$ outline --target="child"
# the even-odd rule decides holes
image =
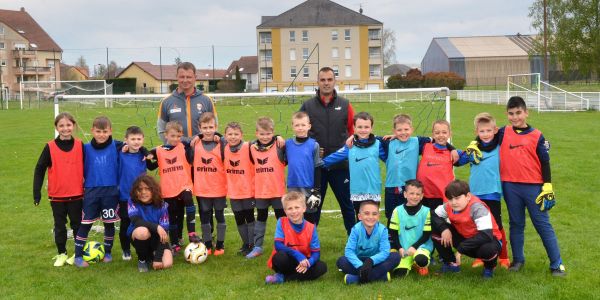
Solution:
[[[404,196],[405,186],[405,182],[409,180],[417,177],[417,169],[420,155],[425,145],[431,142],[431,139],[427,137],[412,137],[413,130],[411,116],[404,114],[395,115],[393,121],[395,139],[383,142],[387,154],[386,165],[385,196],[385,213],[388,220],[388,226],[393,212],[396,207],[406,203],[406,199]]]
[[[132,243],[136,250],[138,257],[138,268],[139,272],[148,272],[148,265],[152,260],[152,267],[156,270],[170,268],[173,262],[172,252],[169,246],[169,237],[167,231],[169,227],[168,209],[166,204],[160,196],[160,189],[158,184],[153,177],[143,174],[136,179],[132,186],[130,198],[128,202],[128,212],[131,222],[127,229],[127,235],[131,237]]]
[[[48,168],[48,195],[54,218],[54,240],[59,254],[54,257],[55,261],[54,266],[58,267],[63,266],[68,258],[66,249],[67,235],[66,223],[68,218],[74,236],[78,232],[81,222],[81,216],[83,193],[83,143],[72,136],[76,122],[73,116],[66,111],[56,116],[54,124],[59,136],[46,144],[39,158],[35,168],[33,188],[34,205],[38,206],[41,199],[40,191],[43,184],[46,170]]]
[[[482,156],[470,155],[470,172],[469,183],[472,194],[476,196],[486,204],[492,213],[502,235],[502,248],[499,258],[499,265],[507,269],[510,264],[508,257],[506,235],[502,225],[501,208],[501,203],[502,191],[500,179],[500,165],[498,140],[495,135],[498,130],[495,119],[488,113],[483,112],[477,115],[474,122],[477,136],[474,146],[481,150]],[[473,263],[472,267],[478,267],[483,265],[483,261],[476,259]],[[473,144],[465,149],[468,154]]]
[[[429,207],[431,211],[445,202],[444,195],[444,190],[448,183],[455,179],[454,174],[453,167],[455,160],[458,165],[467,163],[466,159],[459,163],[455,158],[452,153],[454,149],[448,142],[451,136],[451,130],[449,122],[445,120],[438,120],[433,123],[432,130],[433,143],[425,144],[422,151],[422,156],[417,171],[417,179],[424,185],[424,197],[422,202],[424,206]],[[465,156],[462,151],[458,151],[458,156]]]
[[[75,239],[75,249],[74,264],[78,267],[89,267],[88,263],[83,260],[83,248],[87,240],[88,235],[94,221],[101,217],[104,224],[104,243],[105,255],[103,261],[107,263],[112,261],[111,249],[113,245],[115,229],[114,223],[118,221],[119,192],[118,187],[118,151],[122,146],[122,142],[112,140],[112,128],[110,120],[104,116],[94,118],[92,129],[93,138],[90,143],[84,145],[84,194],[81,225]]]
[[[422,205],[421,201],[423,197],[423,185],[417,180],[412,179],[405,182],[404,197],[407,202],[404,204],[395,208],[393,212],[389,227],[390,231],[392,251],[397,250],[401,257],[400,263],[394,272],[398,276],[407,276],[412,267],[413,263],[417,266],[418,273],[423,276],[428,275],[428,267],[431,253],[433,249],[433,245],[431,239],[431,229],[430,212],[429,208]]]
[[[144,140],[144,134],[141,128],[137,126],[131,126],[126,129],[125,138],[125,142],[127,145],[127,152],[119,151],[119,197],[120,201],[119,206],[119,211],[120,225],[119,236],[122,252],[122,259],[126,261],[131,260],[130,241],[130,236],[126,233],[130,223],[127,210],[128,208],[127,202],[130,196],[131,188],[133,183],[138,176],[146,173],[147,164],[145,158],[147,151],[143,146]],[[151,166],[151,171],[156,168]]]
[[[200,217],[202,229],[202,239],[208,250],[209,255],[213,254],[219,256],[224,254],[224,244],[226,228],[224,209],[226,207],[227,183],[223,161],[224,155],[224,145],[223,141],[214,141],[215,134],[217,127],[215,115],[210,112],[205,112],[200,116],[199,123],[199,127],[202,138],[200,143],[196,143],[194,147],[194,157],[193,161],[194,179],[194,191],[201,213]],[[213,217],[213,209],[217,224],[217,240],[215,249],[213,253],[211,221]]]
[[[303,193],[293,191],[287,193],[282,199],[286,217],[282,217],[278,219],[274,240],[274,249],[268,261],[268,266],[276,272],[274,275],[269,275],[265,278],[266,283],[282,283],[285,281],[297,280],[301,281],[317,279],[328,271],[325,263],[319,260],[320,256],[320,244],[316,228],[313,224],[304,220],[304,213],[306,209],[305,196]]]
[[[230,199],[231,207],[233,211],[238,231],[243,244],[238,253],[245,256],[253,249],[254,240],[254,223],[255,225],[254,210],[255,205],[254,198],[254,167],[253,162],[250,156],[250,144],[243,141],[243,133],[240,124],[236,122],[232,122],[226,125],[225,134],[225,138],[227,142],[224,152],[226,177],[227,179],[227,195]]]
[[[256,127],[256,142],[250,147],[252,159],[255,167],[255,194],[257,213],[257,219],[254,230],[254,246],[251,252],[245,256],[249,259],[262,255],[263,251],[262,247],[263,245],[269,206],[273,207],[277,219],[284,216],[284,212],[281,201],[281,197],[285,194],[285,151],[277,146],[274,134],[274,124],[273,120],[267,117],[262,117],[257,120]]]
[[[501,250],[501,234],[495,221],[486,205],[475,196],[470,193],[469,186],[465,181],[455,180],[448,184],[445,190],[447,202],[437,207],[432,215],[433,230],[432,239],[435,246],[444,262],[441,269],[443,273],[460,271],[458,257],[464,254],[470,257],[478,258],[484,261],[484,268],[482,276],[487,279],[492,278],[498,255]],[[452,250],[453,246],[457,250],[455,255]]]
[[[380,169],[378,159],[386,161],[386,154],[380,140],[372,134],[374,121],[372,116],[366,112],[360,112],[354,116],[354,130],[355,134],[352,149],[346,145],[323,159],[324,167],[329,167],[344,160],[348,160],[350,172],[350,198],[353,202],[356,215],[359,215],[359,209],[361,201],[370,200],[378,202],[381,200],[381,182]]]
[[[189,242],[196,242],[200,241],[195,232],[195,219],[196,209],[193,201],[192,190],[193,186],[191,174],[192,155],[189,144],[180,140],[183,133],[182,125],[175,121],[167,123],[165,129],[165,137],[168,143],[151,150],[151,154],[156,158],[159,171],[160,178],[161,197],[168,203],[170,225],[169,230],[169,234],[174,253],[178,253],[181,248],[180,241],[182,237],[184,213],[186,219]]]
[[[510,240],[513,258],[509,271],[519,271],[525,263],[524,244],[525,208],[529,213],[531,220],[541,238],[550,261],[550,269],[553,276],[565,276],[565,269],[561,257],[556,235],[550,221],[548,212],[555,204],[553,188],[551,182],[550,159],[548,152],[547,142],[541,132],[527,124],[528,111],[524,100],[520,97],[514,96],[509,99],[507,105],[507,116],[511,125],[501,128],[498,133],[500,148],[500,173],[503,191],[509,214],[510,230]]]
[[[390,272],[397,266],[400,261],[400,255],[396,252],[390,252],[390,244],[388,238],[388,231],[386,227],[378,222],[379,218],[379,201],[365,200],[360,202],[360,211],[358,217],[360,221],[353,227],[345,248],[345,253],[337,261],[337,266],[345,275],[344,280],[345,284],[366,283],[374,281],[390,281]]]
[[[319,144],[312,138],[308,137],[308,133],[311,127],[311,124],[308,115],[304,112],[296,112],[292,117],[292,127],[295,136],[287,140],[285,148],[288,164],[287,183],[288,191],[297,191],[303,193],[307,199],[307,210],[305,214],[306,220],[316,225],[318,209],[321,205],[321,195],[320,191],[321,179],[321,172],[320,167],[322,163],[319,153]]]

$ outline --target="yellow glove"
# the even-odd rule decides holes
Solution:
[[[544,183],[542,187],[542,189],[541,193],[537,196],[536,200],[536,204],[540,207],[540,211],[547,211],[551,209],[555,204],[555,195],[553,191],[553,188],[551,183]]]
[[[473,141],[466,147],[465,151],[469,157],[471,162],[478,165],[482,157],[482,153],[480,149],[478,147],[478,143],[477,141]]]

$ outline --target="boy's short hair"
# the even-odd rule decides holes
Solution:
[[[377,207],[378,210],[379,208],[379,202],[372,200],[364,200],[366,201],[361,201],[359,209],[359,212],[362,212],[364,206],[369,205],[373,205]]]
[[[188,70],[192,70],[195,75],[196,73],[196,67],[190,62],[182,62],[177,65],[176,74],[177,74],[180,69]]]
[[[353,120],[353,124],[355,125],[357,120],[359,119],[364,120],[368,120],[371,122],[371,126],[375,125],[374,124],[374,120],[372,116],[367,112],[360,112],[354,116]]]
[[[405,182],[405,191],[408,186],[413,186],[413,187],[421,189],[423,192],[424,187],[421,181],[420,181],[416,179],[410,179]]]
[[[447,126],[450,131],[451,129],[450,123],[447,120],[441,119],[434,121],[432,125],[432,131],[436,124],[437,125],[443,125]]]
[[[394,128],[399,124],[407,124],[411,126],[412,126],[412,118],[407,114],[398,114],[394,116],[393,120],[393,124]]]
[[[67,119],[68,120],[75,125],[76,123],[74,116],[67,112],[61,112],[63,113],[59,113],[55,118],[54,123],[55,127],[56,127],[59,121],[63,119]]]
[[[108,129],[112,128],[112,126],[111,122],[108,117],[104,116],[99,116],[95,118],[92,125],[93,128],[102,129]]]
[[[256,130],[263,129],[261,130],[268,131],[274,131],[274,122],[271,118],[265,116],[258,118],[258,119],[256,123]]]
[[[241,125],[237,122],[231,122],[227,124],[225,128],[225,133],[226,133],[228,129],[236,129],[243,133],[243,131]]]
[[[131,126],[126,129],[125,138],[126,138],[130,135],[141,135],[143,136],[144,134],[141,128],[137,126]]]
[[[445,189],[445,195],[447,199],[451,199],[456,197],[470,193],[470,189],[468,183],[464,181],[460,180],[454,180],[447,185]]]
[[[309,116],[306,112],[302,111],[297,111],[299,112],[295,112],[292,116],[292,121],[295,120],[307,118],[310,124],[310,120]]]
[[[496,126],[496,122],[494,117],[490,114],[486,112],[482,112],[482,113],[477,114],[474,120],[474,124],[475,128],[478,128],[480,124],[481,125],[485,125],[489,124],[493,126]]]
[[[514,96],[510,97],[507,103],[506,109],[518,108],[522,108],[523,110],[527,110],[527,108],[526,103],[522,97],[518,96]]]
[[[169,121],[165,126],[165,133],[166,133],[171,130],[174,130],[178,132],[178,133],[182,133],[183,132],[183,128],[181,124],[177,121]]]
[[[304,206],[305,204],[305,195],[302,193],[296,191],[292,191],[287,193],[282,197],[282,204],[285,208],[286,204],[294,201],[299,201],[303,203]]]
[[[211,122],[209,121],[215,121],[216,124],[216,118],[214,114],[215,113],[209,112],[205,112],[201,114],[199,118],[199,124]]]

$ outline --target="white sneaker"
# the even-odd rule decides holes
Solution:
[[[67,254],[65,253],[64,253],[56,255],[53,259],[55,260],[54,265],[56,267],[63,267],[66,262],[68,258]]]
[[[122,258],[123,261],[130,261],[131,259],[131,253],[128,251],[123,251]]]

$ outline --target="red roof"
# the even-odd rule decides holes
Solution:
[[[28,40],[30,44],[37,44],[37,50],[48,51],[57,51],[62,52],[61,48],[25,10],[23,7],[18,11],[6,10],[0,9],[0,22],[2,22]]]
[[[132,62],[117,75],[118,77],[126,70],[135,65],[144,71],[157,80],[161,80],[161,70],[160,65],[155,65],[149,62]],[[224,78],[227,73],[227,70],[221,69],[214,69],[214,79],[213,76],[213,69],[196,69],[196,79],[199,80],[220,79]],[[176,81],[177,79],[176,75],[177,65],[162,65],[162,80],[167,80]]]
[[[240,73],[245,74],[253,74],[258,73],[258,57],[256,56],[243,56],[238,60],[236,60],[231,63],[227,70],[228,74],[233,75],[235,74],[235,69],[237,65],[240,69]]]

